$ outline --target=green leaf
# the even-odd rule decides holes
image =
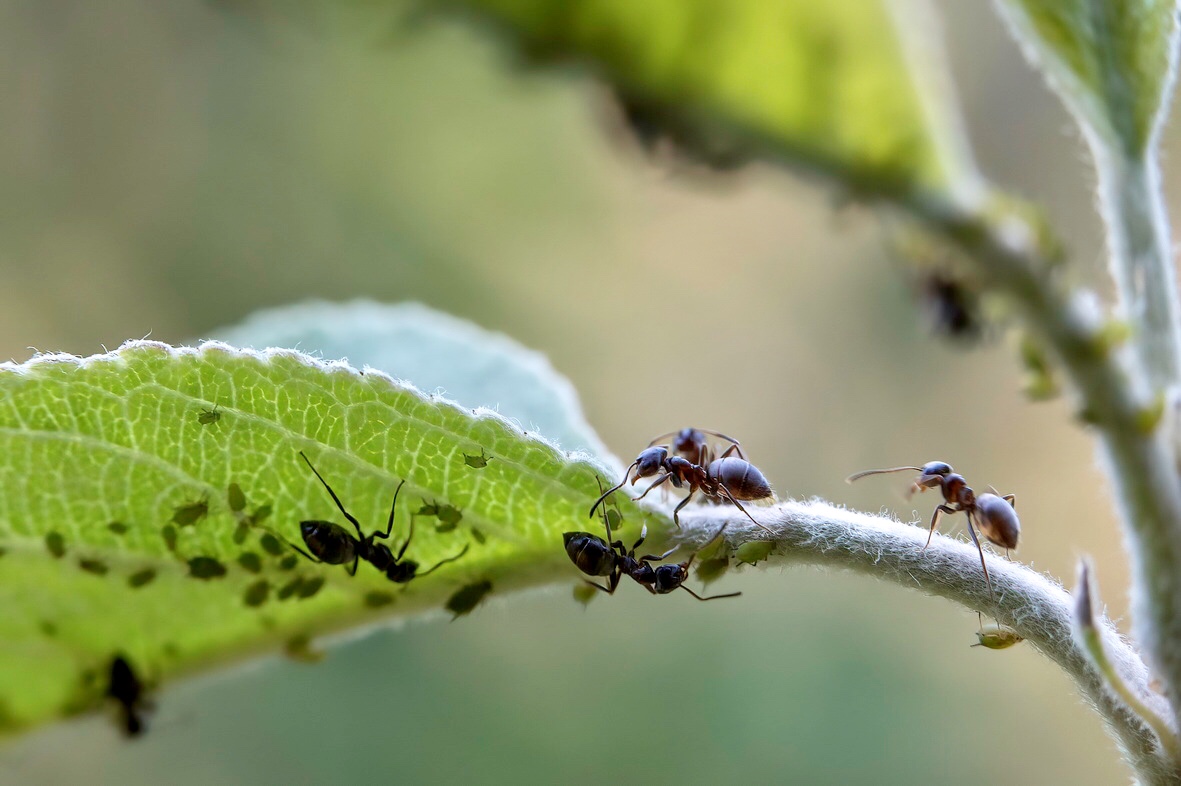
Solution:
[[[212,342],[191,350],[141,340],[95,358],[43,355],[23,364],[0,364],[0,459],[6,480],[0,500],[0,642],[0,730],[11,730],[100,704],[112,655],[124,652],[137,671],[153,682],[257,651],[282,647],[293,657],[314,658],[313,636],[387,616],[432,609],[468,614],[487,594],[578,575],[561,547],[563,530],[588,528],[587,510],[612,472],[587,454],[567,454],[489,410],[470,410],[382,375],[290,351],[249,352]],[[419,526],[406,555],[427,568],[467,547],[463,557],[407,584],[395,584],[364,562],[354,578],[344,567],[310,563],[287,544],[303,546],[298,522],[309,518],[346,523],[326,491],[298,455],[303,450],[367,532],[385,525],[398,481],[403,480],[392,543],[404,538],[411,513],[429,500],[460,526],[445,534]],[[476,470],[463,459],[483,450],[497,459]],[[642,522],[636,507],[624,498],[622,507],[636,527]],[[201,420],[215,405],[220,416],[216,425]],[[471,526],[478,527],[484,545],[471,545]]]
[[[1155,136],[1171,82],[1174,65],[1177,5],[1176,0],[1000,0],[998,6],[1028,53],[1044,70],[1053,86],[1084,125],[1135,160],[1142,156]]]
[[[763,154],[787,157],[828,172],[864,191],[892,192],[916,189],[944,195],[978,180],[949,93],[938,45],[929,22],[934,10],[923,0],[846,0],[838,3],[809,0],[511,0],[453,0],[450,4],[472,7],[514,35],[524,55],[541,62],[575,59],[592,62],[620,95],[625,120],[650,145],[662,137],[715,159]]]

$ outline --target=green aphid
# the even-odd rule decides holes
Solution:
[[[283,571],[289,571],[294,569],[298,565],[299,559],[296,554],[289,554],[281,559],[279,563],[279,569]]]
[[[239,521],[232,535],[232,540],[235,545],[242,545],[248,537],[250,532],[250,525],[245,521]]]
[[[270,533],[265,533],[259,538],[259,543],[263,550],[272,556],[279,556],[283,554],[285,550],[279,539]]]
[[[106,528],[115,535],[124,535],[130,530],[129,526],[125,523],[117,521],[109,522]]]
[[[601,592],[585,582],[581,582],[573,587],[572,593],[574,600],[584,606],[588,605]]]
[[[622,515],[617,508],[608,508],[606,511],[606,517],[607,523],[613,531],[620,529],[622,519]]]
[[[7,548],[1,547],[0,548],[0,557],[1,557],[5,556],[8,552]]]
[[[252,608],[256,608],[264,604],[267,600],[269,596],[270,588],[269,582],[263,578],[249,585],[245,591],[243,597],[243,601],[245,605]]]
[[[56,637],[58,633],[58,628],[56,624],[48,620],[42,620],[39,624],[39,628],[42,634],[50,638]]]
[[[438,516],[440,507],[436,502],[427,503],[424,498],[422,505],[415,515],[419,515],[431,517]]]
[[[84,559],[79,559],[78,565],[83,570],[94,575],[101,576],[105,575],[109,570],[108,566],[102,561],[95,559]]]
[[[177,543],[177,530],[171,525],[165,525],[161,531],[161,535],[165,542],[166,548],[171,551],[175,552]]]
[[[464,460],[466,465],[471,468],[480,469],[487,467],[489,461],[495,457],[485,455],[483,447],[481,451],[479,456],[464,454]]]
[[[236,483],[232,483],[228,485],[227,494],[228,504],[232,512],[239,513],[245,509],[246,503],[246,498],[240,486]]]
[[[237,562],[240,567],[249,572],[256,574],[260,572],[262,568],[262,564],[260,556],[253,552],[243,552],[237,557]]]
[[[695,573],[697,580],[706,585],[721,578],[728,570],[730,566],[730,560],[725,556],[722,556],[698,561]]]
[[[453,613],[453,620],[460,616],[468,614],[482,602],[492,589],[492,583],[486,579],[478,582],[462,587],[453,594],[447,601],[445,605],[446,609]]]
[[[202,498],[201,500],[176,507],[172,517],[171,522],[179,527],[183,527],[195,525],[199,521],[207,516],[209,510],[208,499]]]
[[[300,633],[292,636],[286,643],[284,649],[286,656],[296,661],[306,663],[315,663],[323,660],[324,656],[323,652],[313,648],[310,635],[306,633]]]
[[[59,532],[49,532],[45,537],[45,544],[47,549],[53,557],[59,559],[63,557],[66,551],[64,538]]]
[[[462,511],[450,505],[443,505],[438,508],[438,517],[440,524],[437,530],[441,532],[454,530],[463,517]]]
[[[311,598],[321,590],[325,583],[324,577],[314,577],[302,581],[296,591],[298,598],[303,599]]]
[[[770,541],[753,541],[742,544],[735,551],[735,557],[738,562],[753,565],[757,564],[760,561],[767,559],[775,547],[775,543]]]
[[[204,580],[207,580],[224,577],[227,571],[225,566],[215,558],[206,556],[199,556],[190,559],[187,561],[191,577]]]
[[[297,576],[278,590],[277,596],[280,601],[286,600],[298,591],[303,581],[302,577]]]
[[[471,534],[473,538],[478,544],[483,545],[486,543],[486,537],[482,531],[473,527],[471,530]]]
[[[214,409],[203,409],[198,414],[197,419],[200,425],[205,426],[215,424],[219,422],[222,416],[219,410],[219,405],[215,404]]]
[[[150,568],[146,568],[130,575],[127,581],[129,587],[136,589],[144,586],[155,580],[157,573],[155,569]]]
[[[368,591],[363,598],[364,603],[367,607],[374,608],[379,608],[393,603],[395,599],[394,595],[388,592],[376,591]]]
[[[272,514],[272,506],[269,504],[264,504],[255,509],[255,510],[249,517],[250,523],[257,526],[266,520]]]
[[[988,625],[977,632],[978,643],[969,646],[982,646],[989,649],[998,650],[1006,649],[1021,642],[1025,639],[1014,630],[1000,625]]]

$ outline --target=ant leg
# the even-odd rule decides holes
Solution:
[[[739,458],[746,459],[740,447],[736,442],[724,451],[719,458],[722,459],[729,457],[733,453],[737,452]]]
[[[1015,504],[1015,494],[1008,494],[1001,497],[1015,509],[1016,505]]]
[[[638,497],[633,499],[633,501],[638,501],[642,499],[652,490],[675,477],[670,473],[666,473],[649,487]]]
[[[424,572],[417,573],[415,577],[420,578],[430,574],[443,565],[456,561],[463,557],[467,552],[471,544],[467,544],[457,555],[443,560]]]
[[[351,569],[345,569],[349,571],[349,575],[355,577],[358,568],[359,562],[359,553],[355,558]]]
[[[680,528],[679,519],[679,513],[681,509],[687,505],[697,491],[697,488],[691,488],[690,492],[674,509],[673,513],[674,523],[678,529]]]
[[[328,483],[324,479],[311,463],[302,450],[299,454],[327,490],[334,501],[338,508],[348,521],[353,524],[357,532],[359,539],[364,540],[365,537],[356,518],[349,514],[336,494]]]
[[[683,584],[680,587],[700,601],[708,601],[718,599],[741,596],[742,592],[737,592],[719,595],[705,597],[701,596]]]
[[[772,530],[755,520],[743,506],[739,502],[725,486],[719,486],[719,490],[724,493],[728,500],[733,504],[741,511],[757,526],[769,533],[775,534]]]
[[[995,596],[991,582],[991,579],[986,566],[984,552],[975,532],[972,520],[972,516],[969,512],[967,524],[967,528],[974,544],[977,547],[984,576],[989,589],[990,597],[995,600]]]
[[[593,587],[608,594],[613,594],[613,590],[607,588],[602,586],[595,582],[584,579],[584,583]]]
[[[389,537],[392,532],[394,521],[397,500],[400,490],[406,481],[402,480],[399,484],[395,491],[389,517],[387,524],[387,530],[383,533],[374,532],[370,538],[378,538],[385,539]]]
[[[307,552],[291,543],[284,538],[281,539],[291,548],[313,563],[320,564],[324,564],[323,561],[314,557]]]
[[[607,496],[623,487],[626,483],[628,479],[632,469],[638,465],[638,460],[632,463],[625,472],[623,480],[617,485],[602,493],[592,506],[590,510],[589,518],[593,518],[595,511]]]
[[[941,513],[945,512],[949,514],[955,514],[956,510],[941,503],[935,510],[931,520],[928,539],[925,545],[920,551],[920,553],[926,550],[930,543],[937,526],[939,517]]]
[[[407,538],[399,550],[394,561],[400,561],[402,558],[410,543],[413,536],[414,528],[415,515],[412,513]]]

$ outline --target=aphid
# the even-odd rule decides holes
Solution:
[[[679,512],[699,490],[708,497],[730,501],[757,526],[770,532],[768,528],[756,521],[739,502],[773,498],[774,494],[767,480],[755,466],[744,459],[730,454],[741,451],[736,441],[721,456],[704,465],[689,460],[680,455],[670,455],[670,445],[651,446],[645,449],[628,468],[623,479],[618,485],[607,490],[592,506],[590,513],[592,519],[598,506],[606,497],[626,484],[630,476],[633,485],[641,478],[659,476],[636,500],[641,499],[653,489],[670,480],[677,489],[688,483],[689,493],[676,507],[673,513],[674,522],[679,528]],[[713,456],[707,445],[702,449],[691,440],[686,440],[684,446],[708,457]],[[700,431],[695,429],[687,429],[677,434],[679,442],[682,435]]]
[[[609,521],[604,517],[607,540],[586,532],[567,532],[563,535],[566,552],[577,568],[587,575],[608,577],[606,587],[592,581],[585,582],[609,594],[614,593],[623,575],[627,575],[653,594],[667,594],[679,588],[683,589],[697,599],[703,601],[737,596],[742,593],[733,593],[704,597],[685,586],[690,566],[699,552],[693,552],[685,562],[653,566],[649,563],[665,559],[675,551],[676,547],[660,555],[647,555],[636,557],[635,553],[646,538],[646,527],[642,529],[640,537],[628,551],[620,540],[613,540]],[[706,547],[720,537],[725,529],[724,525]]]
[[[146,696],[146,686],[135,673],[128,660],[123,655],[119,654],[113,658],[109,668],[109,680],[105,695],[118,704],[119,726],[126,736],[133,737],[140,735],[146,730],[144,718],[144,713],[154,710],[154,705]]]
[[[113,521],[108,523],[107,527],[109,531],[116,535],[121,535],[126,534],[129,530],[129,526],[123,522]]]
[[[108,566],[102,560],[81,558],[78,563],[80,568],[84,571],[99,576],[105,575],[109,570]]]
[[[259,579],[248,586],[243,595],[243,602],[248,607],[255,608],[259,607],[265,603],[269,597],[270,587],[269,582],[265,579]]]
[[[201,410],[197,417],[199,424],[204,426],[214,424],[219,422],[222,416],[219,410],[219,405],[216,404],[212,410],[206,408]]]
[[[966,483],[964,477],[954,472],[948,463],[935,461],[920,467],[907,466],[859,472],[846,479],[850,483],[868,475],[917,470],[920,474],[911,484],[910,493],[921,492],[929,488],[940,488],[946,504],[937,505],[931,520],[928,539],[922,550],[929,546],[941,514],[952,514],[963,511],[967,514],[967,530],[980,555],[981,566],[991,595],[993,591],[982,548],[976,533],[977,528],[987,540],[1009,551],[1017,547],[1020,533],[1020,523],[1015,510],[1015,495],[999,495],[994,491],[977,495]]]
[[[349,514],[331,487],[301,450],[300,455],[327,490],[341,513],[354,527],[357,534],[355,538],[343,527],[334,523],[320,520],[309,520],[300,522],[301,535],[311,554],[293,545],[291,547],[311,561],[337,565],[352,562],[352,567],[347,569],[350,575],[355,575],[360,560],[364,560],[385,574],[388,579],[396,583],[405,583],[433,572],[443,565],[461,559],[470,547],[466,544],[458,554],[439,562],[426,571],[419,572],[419,563],[403,557],[412,539],[414,519],[412,515],[407,539],[395,555],[387,545],[375,540],[389,538],[393,528],[397,497],[405,481],[400,482],[395,492],[385,533],[374,530],[369,536],[364,535],[356,518]]]
[[[246,499],[244,493],[241,488],[237,483],[232,483],[228,485],[227,493],[227,497],[229,508],[233,513],[238,514],[242,512],[246,506]]]
[[[954,340],[970,341],[979,337],[982,331],[980,308],[975,292],[962,280],[943,272],[934,272],[923,278],[921,284],[921,301],[927,313],[932,329],[937,333]]]
[[[444,607],[453,614],[453,620],[461,616],[466,615],[476,608],[491,591],[493,586],[489,580],[483,580],[462,587],[450,596]]]
[[[488,463],[494,457],[485,455],[484,449],[481,446],[481,452],[479,456],[474,455],[464,454],[464,460],[466,465],[471,468],[480,469],[487,467]]]
[[[205,580],[221,578],[226,575],[226,568],[220,561],[215,558],[207,556],[199,556],[191,558],[187,561],[190,577]]]
[[[1023,641],[1023,637],[1014,630],[1000,625],[990,625],[983,628],[977,633],[978,643],[969,646],[973,647],[982,646],[989,649],[997,650],[1009,648]]]
[[[46,548],[54,558],[60,559],[66,552],[64,537],[59,533],[55,531],[47,533],[45,540]]]
[[[262,565],[259,555],[253,552],[243,552],[238,556],[237,561],[238,565],[249,572],[256,574],[261,571]]]
[[[145,586],[155,580],[157,573],[155,569],[150,568],[146,568],[130,575],[127,580],[128,586],[135,589]]]
[[[198,501],[179,506],[174,509],[174,513],[171,520],[173,524],[182,527],[194,525],[208,514],[209,507],[207,498],[204,497]]]

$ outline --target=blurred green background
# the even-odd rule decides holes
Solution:
[[[589,419],[615,453],[629,460],[654,434],[691,424],[737,435],[782,496],[821,496],[867,510],[892,509],[905,518],[930,515],[930,496],[905,503],[902,477],[845,486],[843,476],[865,467],[948,459],[974,483],[1018,494],[1024,531],[1020,559],[1069,582],[1078,556],[1093,554],[1113,617],[1125,614],[1126,564],[1090,439],[1072,423],[1066,402],[1032,405],[1023,400],[1013,349],[1003,337],[973,351],[932,340],[915,305],[913,288],[885,251],[877,218],[863,207],[834,208],[832,193],[783,171],[757,167],[719,180],[648,163],[613,123],[603,89],[576,71],[529,72],[476,28],[451,21],[405,21],[385,3],[309,3],[297,15],[248,2],[8,0],[0,3],[0,250],[6,296],[0,312],[0,357],[25,360],[34,348],[88,354],[146,334],[171,343],[195,340],[262,308],[308,298],[417,300],[505,333],[546,353],[582,394]],[[976,616],[945,602],[868,579],[805,568],[734,575],[718,587],[745,593],[741,601],[699,605],[686,595],[654,599],[633,586],[582,610],[565,587],[497,600],[452,625],[435,619],[341,644],[315,667],[274,658],[166,689],[150,735],[126,745],[102,716],[59,726],[0,747],[3,783],[645,782],[952,783],[1113,783],[1128,779],[1112,744],[1063,676],[1026,646],[998,653],[973,648]],[[991,179],[1044,204],[1069,247],[1075,276],[1103,286],[1102,238],[1089,191],[1093,179],[1076,128],[1023,62],[987,4],[943,3],[948,44],[976,152]]]

